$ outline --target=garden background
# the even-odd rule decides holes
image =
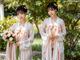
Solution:
[[[65,51],[64,50],[65,56],[65,60],[80,60],[80,1],[78,0],[0,0],[0,6],[2,6],[2,13],[3,11],[2,15],[0,10],[0,16],[1,14],[0,18],[3,17],[5,17],[0,20],[0,49],[1,53],[4,52],[5,52],[6,46],[6,42],[2,39],[1,34],[2,32],[3,34],[3,31],[7,29],[13,24],[17,22],[16,20],[16,16],[15,11],[18,6],[23,4],[24,6],[25,4],[28,9],[28,12],[26,16],[26,19],[34,25],[35,37],[32,47],[33,51],[33,60],[41,60],[41,49],[42,41],[41,37],[39,33],[39,29],[38,26],[44,19],[48,17],[47,10],[47,8],[46,8],[49,2],[53,2],[57,3],[59,10],[57,14],[58,14],[58,16],[64,20],[66,27],[67,33],[65,37],[64,43]]]

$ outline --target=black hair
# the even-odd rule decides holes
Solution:
[[[27,11],[27,9],[25,5],[20,5],[22,6],[18,6],[16,10],[16,13],[19,13],[17,12],[22,13],[26,13]]]
[[[58,7],[56,3],[57,2],[50,2],[47,6],[47,10],[49,8],[54,9],[58,11]]]

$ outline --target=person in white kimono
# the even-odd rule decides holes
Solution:
[[[24,5],[20,5],[22,6],[19,6],[16,10],[18,21],[19,22],[14,24],[9,28],[14,31],[17,43],[16,44],[19,48],[19,56],[20,54],[19,60],[32,60],[32,47],[31,47],[33,40],[34,37],[33,28],[32,24],[28,22],[26,22],[26,14],[27,10],[25,6]]]
[[[64,37],[66,33],[66,30],[65,25],[63,20],[57,16],[57,12],[58,10],[57,5],[56,5],[52,2],[50,3],[49,3],[47,7],[48,9],[48,13],[50,17],[45,19],[43,23],[40,25],[39,26],[41,36],[43,41],[42,46],[42,60],[64,60],[64,42],[63,44]]]

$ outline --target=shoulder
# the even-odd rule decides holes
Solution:
[[[27,27],[31,28],[29,29],[33,28],[33,24],[32,24],[28,22],[27,24],[26,22]]]
[[[28,24],[29,26],[33,26],[33,24],[29,23]]]
[[[44,20],[43,22],[45,23],[48,23],[50,19],[50,17],[45,19]]]
[[[13,23],[15,24],[11,25],[9,29],[14,30],[17,28],[17,23]]]
[[[61,24],[65,23],[64,22],[64,20],[58,17],[58,18],[57,22]]]
[[[15,27],[19,24],[15,23],[11,25],[11,27]]]

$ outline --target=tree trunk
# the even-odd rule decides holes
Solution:
[[[34,21],[35,24],[38,31],[37,33],[39,33],[39,30],[38,25],[36,21]]]

